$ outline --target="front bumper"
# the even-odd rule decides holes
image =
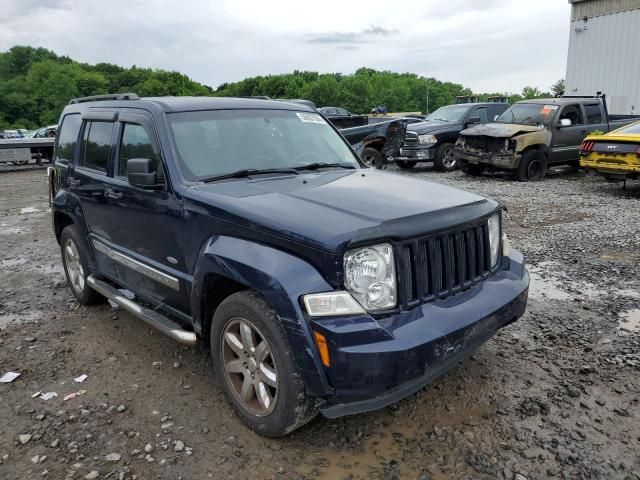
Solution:
[[[402,146],[399,151],[399,156],[395,158],[395,160],[412,161],[433,161],[436,155],[436,151],[435,144],[431,144],[428,146],[424,145],[420,146]]]
[[[514,153],[502,153],[498,154],[479,151],[472,151],[466,150],[458,146],[454,147],[454,157],[458,160],[463,160],[473,164],[481,164],[490,165],[500,169],[515,169],[519,166],[521,155]]]
[[[524,313],[527,301],[529,278],[520,253],[513,251],[511,257],[503,259],[502,269],[485,281],[466,291],[445,299],[429,303],[379,319],[368,316],[314,320],[311,328],[324,334],[329,344],[332,365],[326,369],[329,381],[335,389],[335,395],[328,399],[321,411],[325,416],[332,418],[379,409],[412,394],[444,373],[487,341],[502,327],[518,319]]]

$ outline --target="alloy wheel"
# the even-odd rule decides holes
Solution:
[[[453,147],[449,147],[444,150],[442,158],[442,163],[445,168],[450,169],[454,168],[456,165],[456,159],[453,153]]]
[[[232,318],[225,327],[221,339],[221,357],[225,379],[234,395],[243,408],[253,415],[258,416],[265,416],[272,412],[275,407],[278,397],[278,376],[274,358],[271,349],[264,336],[254,324],[243,318]]]
[[[527,167],[527,175],[530,180],[535,181],[541,179],[542,169],[542,165],[540,161],[536,159],[532,159]]]
[[[70,237],[66,242],[64,248],[65,263],[70,283],[72,288],[78,295],[82,295],[85,287],[85,279],[84,270],[82,265],[77,247],[72,239]]]

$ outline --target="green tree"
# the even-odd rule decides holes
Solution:
[[[561,79],[557,81],[549,88],[554,96],[559,97],[563,95],[564,95],[565,89],[565,79]]]

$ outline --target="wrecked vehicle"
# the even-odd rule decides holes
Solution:
[[[498,202],[442,185],[367,168],[337,130],[312,108],[301,104],[242,98],[206,97],[138,98],[134,93],[74,99],[62,112],[51,179],[53,230],[59,245],[68,286],[79,303],[87,305],[108,299],[178,342],[191,345],[200,340],[210,349],[214,376],[232,407],[246,425],[264,436],[282,436],[307,423],[319,412],[330,418],[380,409],[415,392],[458,363],[495,334],[497,330],[517,320],[526,308],[529,278],[521,253],[510,249],[502,221],[503,208]]]
[[[598,130],[606,132],[629,123],[638,118],[630,115],[608,115],[606,107],[606,99],[603,95],[595,97],[566,97],[526,100],[514,104],[497,118],[495,123],[475,126],[469,129],[462,131],[454,149],[454,156],[458,160],[460,169],[468,175],[480,175],[488,168],[512,171],[518,181],[541,181],[545,176],[549,165],[568,164],[578,166],[580,145],[585,136],[593,131]]]
[[[399,152],[404,138],[408,123],[415,120],[410,120],[399,118],[346,129],[341,129],[340,132],[362,159],[365,165],[379,169],[383,168],[389,163],[393,163]]]
[[[601,175],[610,182],[623,181],[640,178],[640,122],[636,122],[603,135],[591,135],[586,137],[580,148],[580,165],[591,172]]]
[[[412,168],[419,162],[433,162],[437,170],[444,171],[450,171],[457,168],[457,162],[453,153],[454,145],[461,131],[474,125],[488,123],[501,114],[508,108],[508,103],[471,103],[445,106],[438,109],[431,114],[422,122],[409,125],[402,145],[395,163],[401,168],[406,169]]]

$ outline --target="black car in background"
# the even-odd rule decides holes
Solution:
[[[433,162],[437,170],[450,171],[457,168],[457,162],[453,154],[454,145],[461,131],[475,125],[491,122],[508,108],[508,103],[489,103],[472,103],[451,105],[439,108],[427,117],[425,121],[409,125],[399,155],[396,159],[398,166],[404,169],[413,168],[417,162]]]
[[[326,118],[339,129],[348,128],[365,125],[369,124],[367,115],[356,115],[342,108],[336,107],[322,107],[317,109]]]

